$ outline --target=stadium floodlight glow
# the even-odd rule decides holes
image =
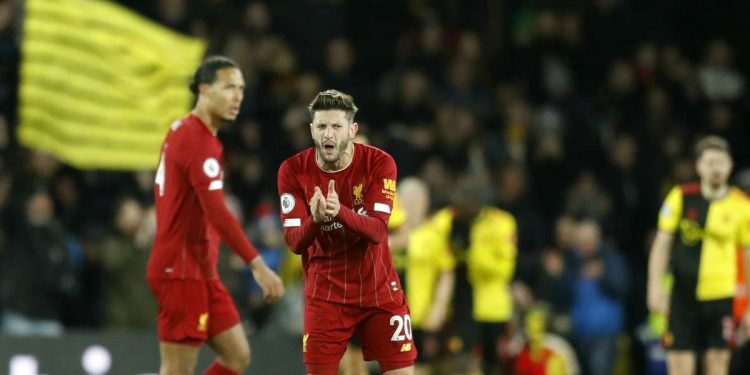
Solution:
[[[81,362],[86,373],[90,375],[104,375],[111,369],[112,358],[110,352],[104,347],[100,345],[94,345],[89,347],[84,351]]]
[[[9,375],[38,375],[38,362],[37,358],[31,355],[22,354],[20,355],[15,355],[10,358],[9,365]]]

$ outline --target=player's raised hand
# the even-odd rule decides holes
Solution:
[[[338,195],[335,190],[335,181],[330,179],[328,189],[328,193],[326,199],[325,215],[332,217],[336,217],[340,210],[340,204]]]
[[[250,262],[250,266],[254,278],[262,290],[263,298],[266,303],[275,303],[282,297],[285,291],[283,283],[279,276],[274,271],[269,268],[260,256],[258,256]]]
[[[321,189],[317,185],[314,189],[314,193],[309,203],[312,216],[315,223],[319,223],[323,222],[325,216],[326,200],[322,193]]]

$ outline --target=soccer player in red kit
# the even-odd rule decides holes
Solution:
[[[250,266],[254,277],[262,289],[266,302],[273,303],[285,293],[281,280],[264,262],[256,250],[246,238],[239,224],[226,207],[223,190],[222,146],[216,134],[221,126],[236,119],[243,96],[244,80],[236,63],[226,57],[209,57],[196,71],[190,88],[198,97],[195,107],[190,114],[172,124],[163,145],[154,187],[157,222],[157,231],[147,270],[147,279],[156,297],[159,308],[158,324],[161,358],[160,374],[193,374],[200,348],[205,341],[217,355],[216,360],[204,374],[215,375],[240,374],[249,366],[250,350],[233,300],[217,275],[217,257],[221,239]]]
[[[353,117],[358,110],[351,96],[335,90],[327,90],[318,94],[309,107],[312,118],[310,129],[315,146],[293,156],[281,164],[278,175],[278,186],[285,239],[291,250],[302,257],[305,281],[305,308],[303,340],[303,355],[308,374],[321,375],[337,374],[339,362],[351,337],[355,335],[360,337],[365,360],[378,360],[382,372],[389,375],[413,374],[413,365],[417,353],[412,341],[411,320],[399,279],[394,269],[388,245],[387,228],[395,194],[397,169],[393,158],[382,150],[351,141],[359,128]]]

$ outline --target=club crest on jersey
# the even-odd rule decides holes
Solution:
[[[211,158],[206,159],[203,164],[203,170],[206,175],[210,178],[214,178],[218,176],[220,173],[220,166],[217,160],[217,159],[211,157]]]
[[[352,192],[353,196],[353,204],[356,205],[362,205],[364,204],[363,191],[363,184],[361,183],[354,187]]]
[[[281,195],[280,200],[281,211],[283,214],[287,214],[293,210],[295,206],[295,201],[294,197],[290,194],[289,193],[285,193]]]

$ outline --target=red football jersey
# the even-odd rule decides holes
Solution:
[[[310,148],[286,160],[280,167],[278,175],[278,190],[280,197],[281,218],[286,240],[292,251],[302,256],[305,280],[305,295],[309,298],[321,299],[331,302],[369,307],[402,300],[402,291],[399,279],[394,269],[388,245],[387,224],[391,213],[396,187],[397,168],[392,157],[385,152],[373,147],[355,143],[353,158],[349,166],[337,171],[323,171],[316,162],[316,148]],[[317,225],[313,222],[308,203],[317,185],[327,197],[329,180],[334,180],[341,207],[338,216]]]
[[[219,140],[196,115],[190,114],[172,125],[163,145],[154,187],[157,229],[147,271],[147,279],[210,279],[218,277],[216,269],[220,239],[224,239],[236,253],[248,262],[258,254],[244,236],[236,220],[229,214],[223,199],[223,175],[222,146]]]

